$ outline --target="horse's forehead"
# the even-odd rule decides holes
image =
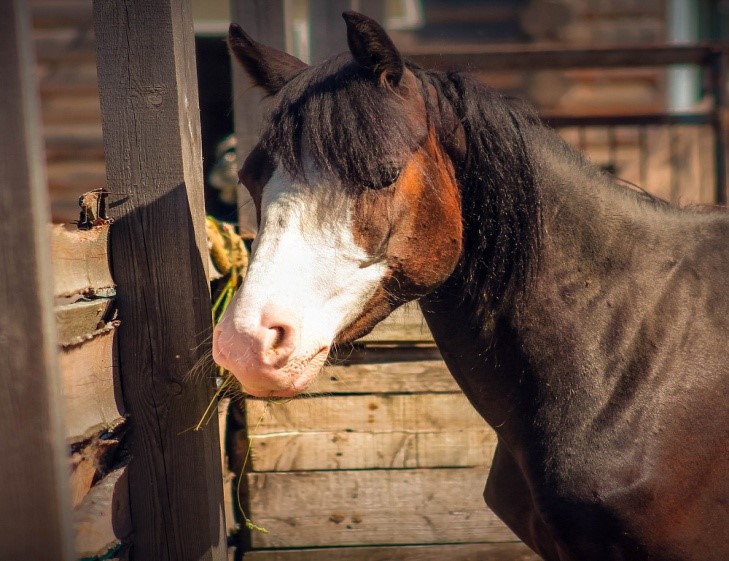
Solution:
[[[275,206],[279,215],[294,213],[302,222],[323,224],[346,216],[355,197],[352,189],[348,189],[337,179],[321,172],[309,157],[305,156],[303,165],[305,174],[303,178],[298,178],[289,172],[280,164],[274,168],[264,189],[261,202],[264,212]]]

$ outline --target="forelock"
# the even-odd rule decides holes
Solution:
[[[425,132],[423,124],[407,112],[412,110],[398,93],[377,83],[351,59],[351,55],[344,53],[321,64],[305,69],[289,82],[275,97],[262,134],[262,144],[292,176],[306,182],[304,158],[325,176],[334,176],[344,184],[354,185],[373,181],[377,178],[383,164],[406,161]]]

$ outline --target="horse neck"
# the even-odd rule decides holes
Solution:
[[[507,303],[497,314],[473,317],[481,303],[462,297],[473,290],[461,275],[456,274],[439,289],[420,301],[424,314],[447,365],[471,402],[504,440],[516,442],[541,437],[533,432],[543,424],[541,419],[559,396],[572,396],[585,407],[596,399],[590,394],[600,373],[591,367],[602,359],[584,355],[588,352],[600,352],[591,343],[610,327],[591,317],[586,302],[608,283],[616,283],[616,295],[631,290],[631,283],[648,282],[662,257],[657,225],[671,220],[670,213],[643,195],[622,187],[568,149],[549,131],[536,127],[525,135],[537,174],[535,183],[542,209],[542,237],[538,254],[538,269],[533,281],[523,288],[529,292],[519,303]],[[557,411],[557,419],[566,413]]]

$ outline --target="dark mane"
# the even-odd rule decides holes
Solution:
[[[337,178],[344,184],[374,183],[381,172],[383,163],[407,160],[425,132],[414,130],[411,122],[403,117],[403,104],[397,94],[380,86],[345,53],[332,58],[319,65],[307,68],[287,84],[273,99],[274,106],[267,119],[268,126],[262,131],[261,139],[264,149],[275,155],[290,174],[302,180],[306,179],[306,163],[302,158],[304,151],[312,159],[311,163],[324,173]]]
[[[510,304],[520,305],[536,272],[542,235],[541,202],[536,182],[536,172],[529,154],[524,134],[528,127],[542,127],[537,116],[525,102],[510,99],[468,77],[455,73],[447,74],[428,72],[420,74],[435,87],[441,99],[449,104],[465,131],[467,151],[464,160],[457,168],[457,178],[461,189],[464,225],[464,254],[474,257],[461,263],[458,273],[467,288],[467,297],[473,300],[478,318],[483,319]]]

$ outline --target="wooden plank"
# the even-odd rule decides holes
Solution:
[[[496,434],[484,426],[480,428],[454,430],[412,431],[350,432],[341,431],[321,432],[288,432],[263,435],[250,434],[251,450],[247,467],[252,471],[303,471],[308,470],[389,469],[446,467],[469,467],[490,465],[496,445]]]
[[[237,524],[233,499],[234,493],[233,483],[236,475],[230,471],[227,455],[226,444],[226,439],[228,420],[228,412],[231,402],[230,398],[223,398],[218,404],[218,429],[220,437],[220,447],[222,470],[222,476],[224,484],[224,508],[226,527],[226,535],[231,535],[237,531]]]
[[[109,191],[131,194],[114,209],[116,220],[111,238],[114,277],[118,284],[118,308],[125,327],[119,331],[120,371],[124,401],[133,424],[133,436],[128,440],[132,461],[129,468],[131,510],[135,523],[134,558],[139,561],[160,561],[188,558],[222,561],[227,556],[218,427],[212,422],[199,431],[191,431],[207,407],[215,388],[210,364],[210,376],[188,376],[195,364],[209,356],[211,325],[207,264],[198,94],[191,6],[190,0],[129,1],[97,0],[93,5],[98,68]]]
[[[123,467],[109,474],[94,486],[78,507],[73,511],[73,522],[75,530],[75,547],[78,558],[92,558],[101,557],[108,552],[114,550],[131,537],[132,528],[129,504],[129,487],[127,473],[128,467]]]
[[[250,431],[251,453],[248,464],[252,471],[437,467],[486,465],[490,463],[496,442],[496,436],[461,393],[441,394],[425,394],[406,395],[366,395],[313,397],[272,405],[259,400],[247,400],[245,410],[247,427],[256,427]]]
[[[353,9],[353,4],[359,3],[355,0],[309,0],[308,4],[309,8],[308,12],[310,35],[310,59],[313,64],[317,64],[334,55],[348,50],[345,23],[340,15],[345,11]]]
[[[113,304],[113,298],[97,298],[92,300],[78,302],[66,305],[56,306],[55,311],[58,341],[61,346],[69,346],[79,344],[91,334],[104,327]]]
[[[44,96],[42,100],[43,112],[43,121],[44,125],[82,125],[87,126],[98,125],[101,118],[99,100],[96,92],[91,91],[83,95],[78,94],[73,96]]]
[[[485,422],[470,404],[462,393],[442,394],[426,394],[364,395],[301,398],[278,404],[259,400],[248,400],[246,404],[246,418],[248,427],[256,427],[255,436],[287,432],[309,432],[338,431],[359,432],[412,431],[465,430],[486,427]]]
[[[78,230],[75,225],[52,225],[51,230],[51,238],[53,273],[53,294],[58,298],[67,298],[79,295],[97,295],[102,296],[113,295],[115,285],[111,275],[108,248],[109,226],[105,225],[86,230]]]
[[[71,560],[73,556],[67,462],[60,403],[55,331],[51,290],[50,247],[46,225],[49,219],[38,98],[35,87],[34,56],[30,39],[30,20],[24,0],[0,1],[0,65],[3,83],[0,92],[0,261],[0,423],[0,447],[4,456],[0,466],[0,518],[3,522],[0,534],[0,559]]]
[[[90,27],[92,19],[92,12],[91,5],[88,1],[78,0],[31,0],[29,3],[31,11],[33,26],[36,28],[57,28],[62,26],[75,27],[85,26]]]
[[[521,543],[476,543],[474,544],[456,544],[428,546],[401,546],[332,548],[320,549],[260,550],[245,552],[245,561],[445,561],[541,561],[540,557],[525,545]]]
[[[66,28],[58,27],[39,29],[34,33],[35,47],[38,60],[44,63],[54,63],[61,61],[86,62],[94,59],[94,35],[87,30],[91,23],[90,18],[86,25]]]
[[[92,334],[90,340],[63,349],[59,356],[63,400],[65,415],[65,434],[68,442],[79,442],[89,438],[100,430],[107,430],[116,426],[122,422],[125,411],[118,385],[118,364],[116,358],[115,347],[117,332],[115,322]]]
[[[70,478],[73,508],[79,506],[90,490],[96,478],[103,473],[110,457],[117,451],[121,441],[117,438],[93,438],[88,444],[71,455],[71,474]]]
[[[726,85],[729,81],[729,50],[725,44],[721,44],[720,48],[714,53],[711,63],[711,87],[715,103],[713,125],[715,137],[715,192],[714,203],[721,205],[726,205],[729,197],[729,98]]]
[[[717,51],[716,47],[705,44],[675,45],[634,45],[578,47],[566,47],[550,43],[534,43],[522,45],[491,46],[487,49],[481,44],[431,44],[423,47],[411,48],[404,52],[407,58],[427,68],[468,69],[472,71],[479,70],[513,70],[606,67],[634,67],[663,66],[671,64],[707,64]]]
[[[267,46],[286,51],[290,41],[290,30],[291,10],[286,9],[287,0],[230,0],[232,21],[241,24],[245,30],[254,40],[263,41]],[[234,116],[235,131],[238,141],[237,147],[238,165],[242,166],[245,159],[257,142],[263,111],[262,103],[263,95],[252,83],[235,59],[231,59],[233,82]],[[257,230],[255,209],[251,197],[241,184],[238,191],[239,223],[240,228],[252,231]]]
[[[326,366],[307,391],[312,394],[396,393],[419,392],[430,392],[439,393],[460,391],[458,386],[442,360],[426,360],[422,361],[395,361],[386,363],[335,365]]]
[[[374,328],[371,333],[363,337],[360,341],[367,344],[396,342],[432,343],[433,339],[417,304],[413,303],[399,308]]]
[[[44,133],[46,144],[46,156],[49,161],[58,160],[103,160],[104,156],[101,126],[100,123],[89,125],[80,125],[76,124],[64,125],[51,125],[44,128]]]
[[[363,545],[398,545],[518,541],[513,533],[486,507],[482,495],[487,469],[483,468],[306,472],[247,474],[250,518],[257,524],[267,529],[269,533],[252,532],[251,539],[253,548],[297,547]]]

